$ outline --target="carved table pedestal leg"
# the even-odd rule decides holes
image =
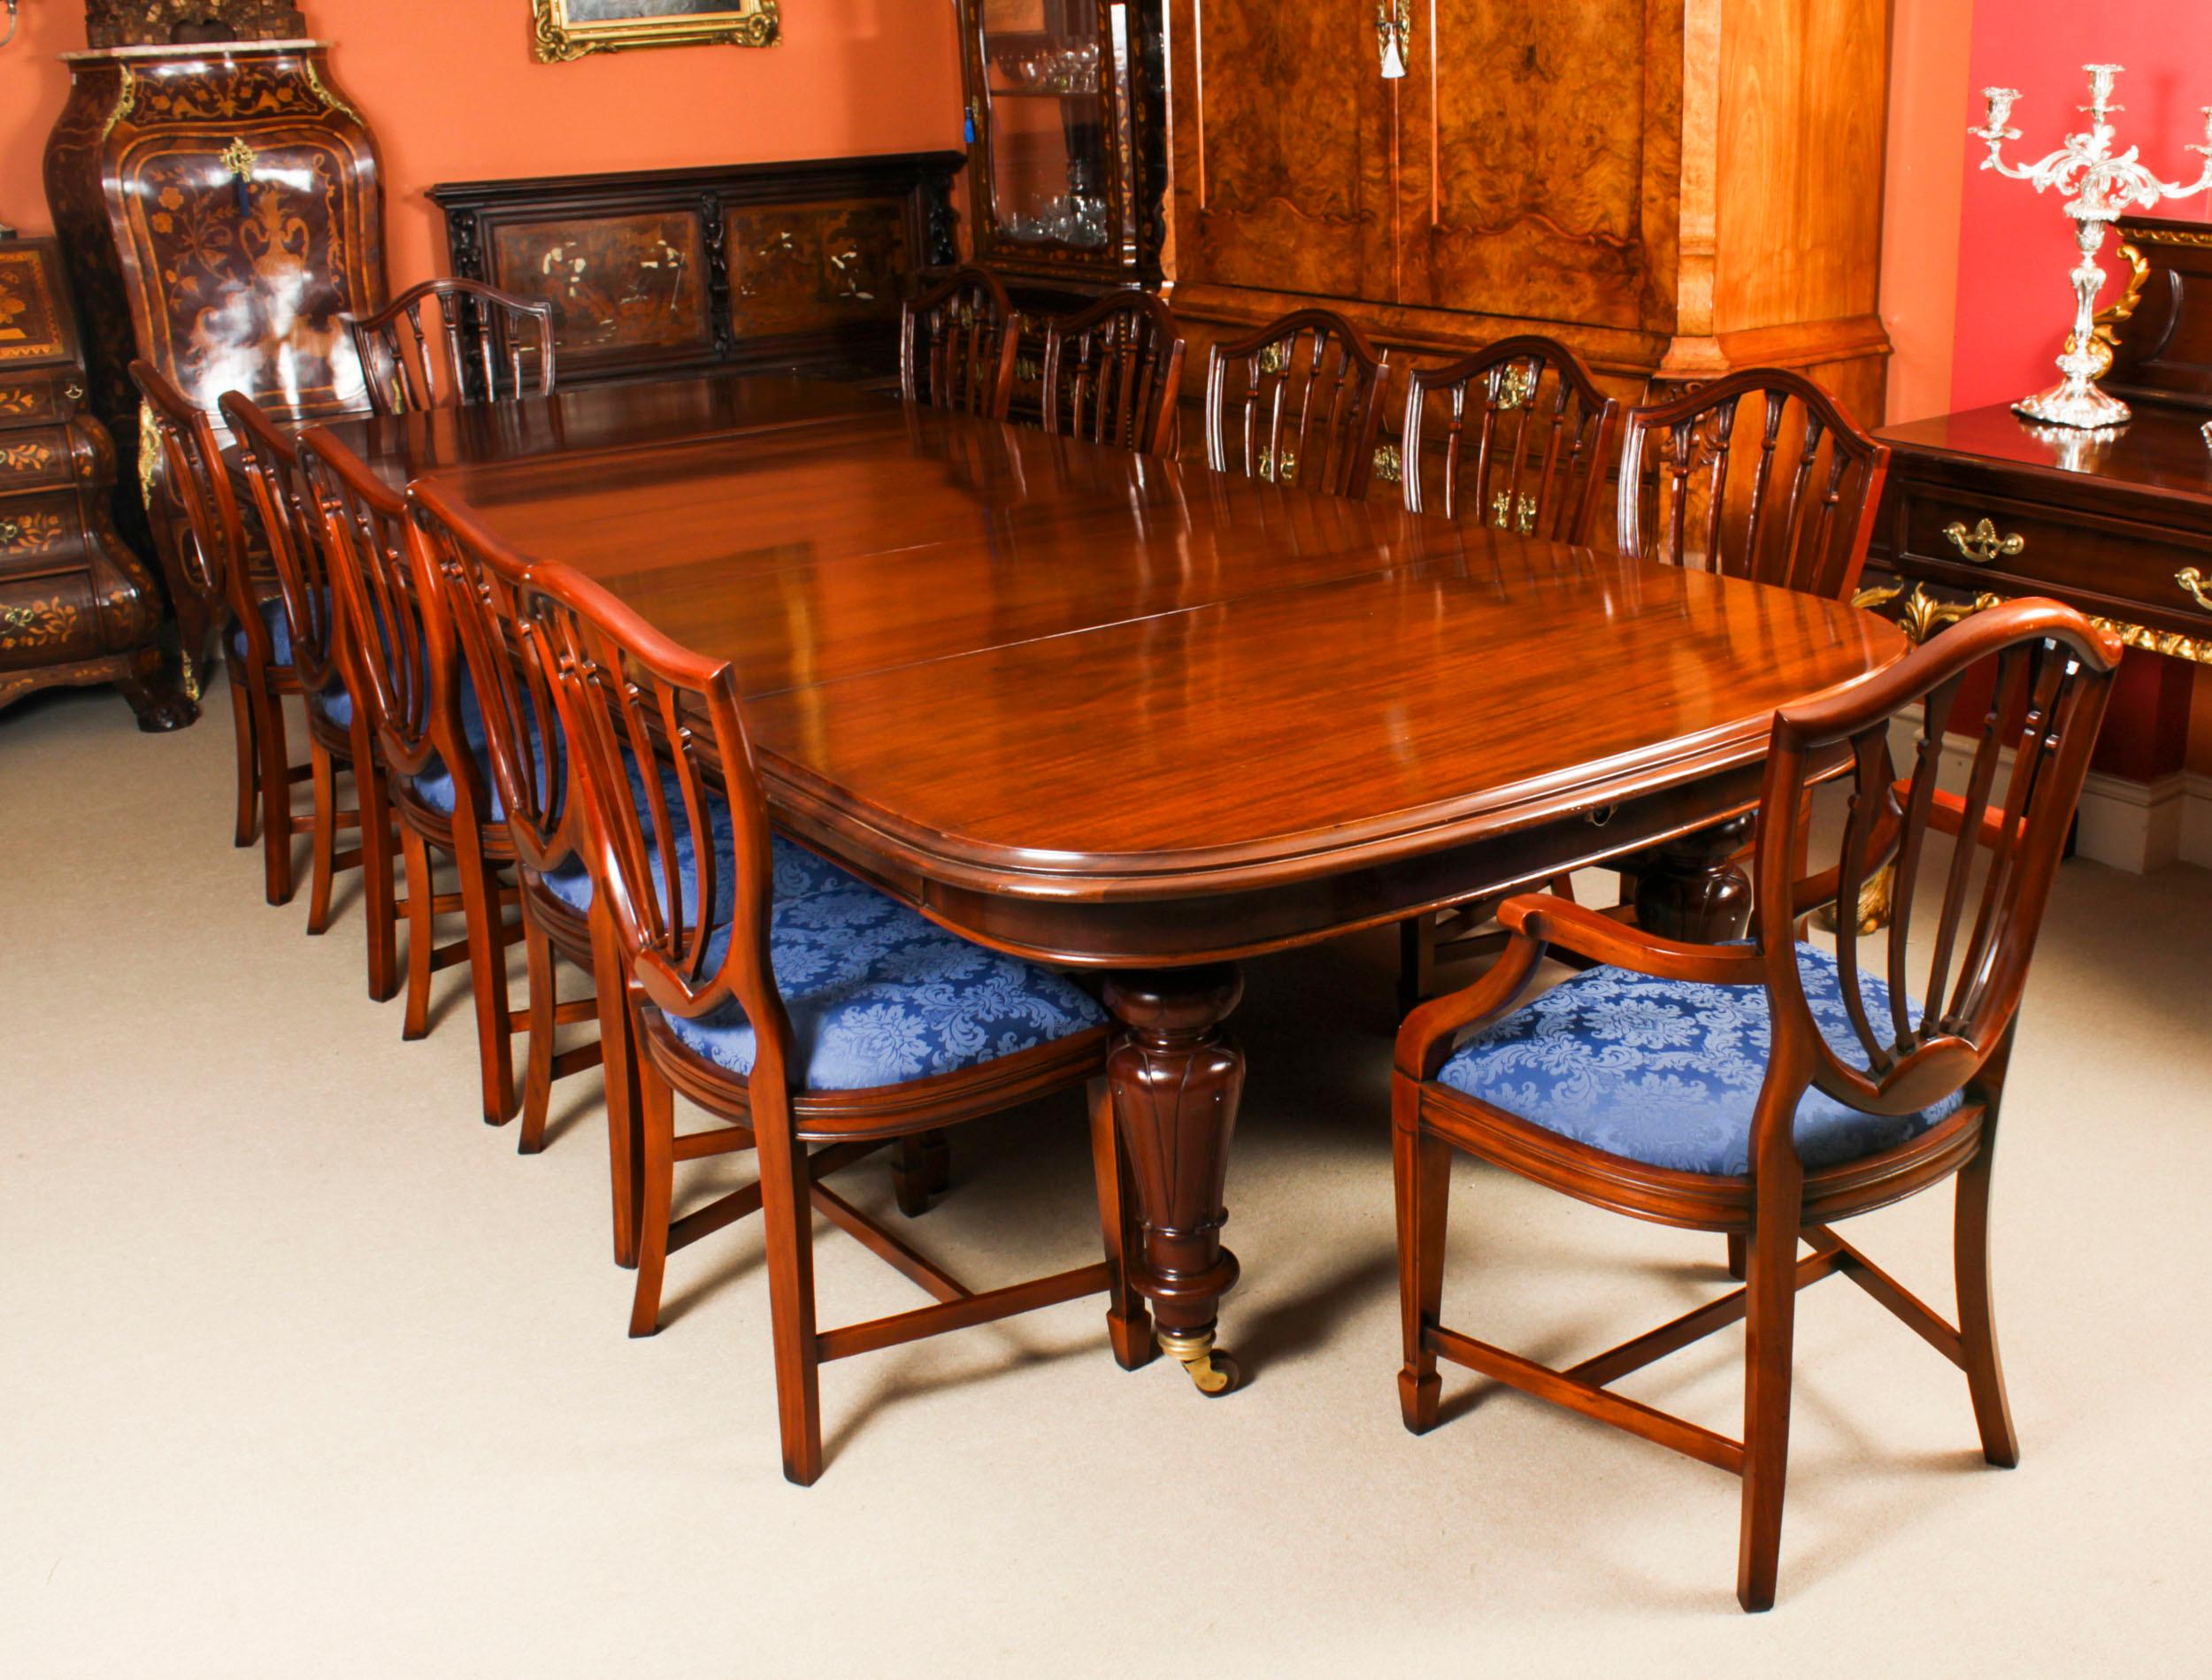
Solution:
[[[1241,1050],[1219,1027],[1241,997],[1242,978],[1233,964],[1111,975],[1104,987],[1104,1002],[1123,1030],[1109,1056],[1108,1073],[1118,1125],[1131,1164],[1142,1231],[1141,1250],[1129,1258],[1131,1283],[1152,1304],[1159,1346],[1181,1362],[1202,1392],[1217,1395],[1235,1386],[1236,1367],[1213,1349],[1218,1300],[1236,1281],[1239,1263],[1220,1241],[1227,1153],[1241,1089],[1244,1064]]]
[[[1667,841],[1639,857],[1635,907],[1638,924],[1660,937],[1704,943],[1720,943],[1742,939],[1748,930],[1753,894],[1747,876],[1730,861],[1749,843],[1755,818],[1747,814]]]

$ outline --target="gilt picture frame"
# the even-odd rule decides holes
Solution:
[[[591,54],[642,48],[715,44],[757,47],[775,45],[780,38],[780,0],[533,0],[533,49],[540,62],[569,62]]]

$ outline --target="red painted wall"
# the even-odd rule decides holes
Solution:
[[[530,0],[302,0],[315,35],[334,42],[333,73],[378,134],[387,175],[388,261],[395,286],[444,271],[442,222],[423,190],[442,181],[960,148],[962,95],[951,0],[803,0],[784,6],[784,43],[767,50],[706,47],[641,50],[547,66],[530,56]],[[83,6],[75,0],[23,0],[20,32],[0,55],[0,218],[30,233],[50,228],[40,175],[44,140],[66,93],[67,75],[56,55],[84,47]]]
[[[1985,119],[1980,89],[1994,84],[2016,88],[2023,94],[2008,124],[2024,136],[2004,149],[2008,162],[2039,159],[2086,123],[2087,80],[2080,66],[2092,61],[2120,64],[2115,125],[2121,147],[2139,143],[2144,161],[2162,180],[2184,182],[2196,179],[2204,159],[2183,147],[2204,141],[2201,105],[2212,104],[2212,5],[2160,0],[2111,0],[2090,8],[2078,0],[1980,0],[1975,4],[1969,70],[1973,127]],[[2067,276],[2077,255],[2071,227],[2056,196],[1978,167],[1985,150],[1963,134],[1956,138],[1967,173],[1962,198],[1952,396],[1955,410],[2018,398],[2056,380],[2053,364],[2070,323],[2073,295]],[[2162,213],[2185,217],[2212,214],[2212,196],[2171,201]],[[2116,283],[2124,271],[2108,241],[2105,265]]]
[[[2114,122],[2120,147],[2139,145],[2145,164],[2164,181],[2193,182],[2205,160],[2185,147],[2204,142],[2202,106],[2212,104],[2212,5],[2158,0],[2112,0],[2091,9],[2078,0],[1979,0],[1974,4],[1970,64],[1973,126],[1981,126],[1986,110],[1978,90],[1993,84],[2016,88],[2023,94],[2008,123],[2023,134],[2003,154],[2015,165],[2038,160],[2085,125],[2088,61],[2121,65]],[[2054,363],[2070,323],[2073,294],[2067,277],[2078,252],[2057,196],[1978,167],[1985,148],[1962,134],[1959,138],[1966,172],[1961,204],[1951,397],[1955,410],[2017,399],[2055,380]],[[2199,729],[2192,754],[2192,671],[2177,662],[2131,654],[2098,749],[2098,770],[2147,782],[2185,766],[2212,770],[2212,730]],[[2212,216],[2212,196],[2168,201],[2163,214]],[[2108,299],[2125,270],[2107,242]]]

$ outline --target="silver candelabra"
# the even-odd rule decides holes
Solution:
[[[2096,259],[2108,228],[2131,202],[2151,210],[2162,201],[2212,191],[2212,106],[2205,107],[2207,143],[2186,147],[2207,159],[2200,179],[2185,186],[2162,183],[2139,161],[2137,147],[2113,155],[2114,131],[2108,114],[2124,109],[2110,101],[2118,65],[2084,65],[2090,80],[2093,104],[2081,108],[2093,118],[2088,131],[2067,135],[2063,146],[2030,165],[2008,165],[1999,155],[2003,142],[2020,138],[2020,131],[2004,126],[2020,96],[2016,88],[1985,88],[1988,116],[1985,127],[1968,131],[1988,145],[1988,155],[1980,166],[2032,184],[2039,192],[2055,187],[2068,201],[2064,212],[2074,220],[2081,259],[2070,274],[2077,301],[2072,332],[2057,362],[2062,381],[2013,405],[2016,411],[2045,423],[2085,429],[2117,426],[2131,418],[2129,406],[2102,391],[2094,381],[2101,367],[2094,346],[2094,305],[2107,276]]]

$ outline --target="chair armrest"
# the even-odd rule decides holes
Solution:
[[[1755,947],[1693,943],[1663,938],[1587,908],[1548,895],[1530,894],[1508,901],[1498,912],[1501,923],[1517,934],[1548,944],[1557,944],[1594,961],[1657,978],[1711,984],[1763,984],[1765,975],[1764,959]]]
[[[1460,1033],[1467,1027],[1506,1013],[1517,1003],[1540,966],[1546,948],[1541,940],[1516,933],[1496,962],[1471,986],[1435,998],[1414,1009],[1401,1026],[1394,1055],[1397,1072],[1414,1080],[1433,1079]]]

